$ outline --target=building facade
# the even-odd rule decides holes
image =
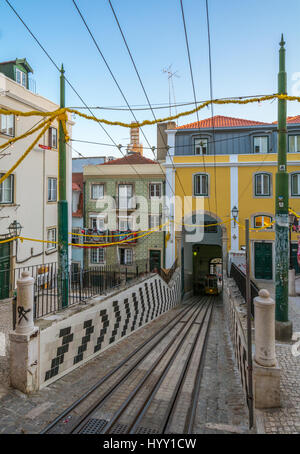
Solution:
[[[162,267],[164,263],[164,242],[165,232],[161,231],[154,232],[149,235],[134,239],[144,234],[143,230],[154,229],[163,223],[163,200],[165,176],[159,164],[142,156],[140,152],[132,152],[121,159],[116,159],[97,166],[84,166],[85,203],[85,227],[89,229],[89,233],[106,235],[103,239],[88,237],[84,240],[86,245],[90,244],[91,247],[84,250],[85,256],[85,267],[111,265],[134,267],[148,263],[152,269]],[[107,247],[92,247],[92,243],[96,242],[121,243]]]
[[[72,246],[72,257],[71,261],[72,265],[72,269],[75,273],[80,268],[84,268],[84,254],[83,247],[80,246],[83,242],[81,237],[84,226],[84,195],[83,172],[84,165],[98,165],[106,162],[107,158],[104,156],[97,156],[99,157],[77,158],[72,158],[72,235],[72,243],[79,246]]]
[[[182,251],[187,289],[191,289],[197,276],[208,274],[213,264],[222,260],[226,268],[230,258],[241,253],[245,248],[245,237],[244,222],[248,217],[250,224],[251,256],[251,277],[259,281],[274,280],[275,225],[270,225],[275,218],[275,176],[277,169],[277,123],[265,123],[221,116],[211,118],[166,131],[171,155],[166,158],[166,180],[180,199],[189,196],[184,213],[178,203],[170,214],[172,228],[166,251],[166,267],[170,266],[176,255]],[[287,124],[288,134],[288,162],[290,201],[290,207],[296,212],[300,213],[300,116],[288,117]],[[203,225],[202,229],[203,237],[188,238],[185,229],[177,232],[174,226],[181,223]],[[293,263],[298,273],[297,257],[297,235],[292,233]],[[201,224],[196,222],[197,215],[202,216]],[[172,195],[168,184],[166,184],[167,195]],[[265,226],[262,230],[253,230]],[[202,228],[196,227],[195,232]]]
[[[0,239],[6,239],[12,236],[12,231],[9,227],[18,223],[21,227],[21,236],[47,241],[57,241],[57,208],[58,186],[58,124],[54,121],[50,128],[24,160],[0,186]],[[17,59],[9,62],[0,63],[0,105],[2,109],[14,109],[24,112],[35,110],[43,112],[56,110],[60,106],[30,90],[31,85],[29,75],[33,71],[25,59]],[[14,286],[12,269],[28,266],[41,265],[57,261],[57,248],[55,244],[17,240],[13,242],[0,244],[0,300],[10,296]],[[32,129],[42,119],[35,116],[26,117],[11,115],[0,115],[0,140],[1,144]],[[0,151],[0,175],[6,173],[30,145],[37,136],[38,132]],[[71,201],[71,153],[67,160],[67,186],[68,200]],[[69,229],[71,226],[71,207],[69,203]],[[71,127],[73,123],[69,120],[68,127],[71,136]]]

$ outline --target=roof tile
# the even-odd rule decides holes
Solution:
[[[212,117],[196,122],[177,127],[176,129],[191,129],[206,128],[210,128],[215,127],[213,128],[240,127],[245,126],[266,125],[271,123],[268,123],[249,120],[218,115],[213,117]]]

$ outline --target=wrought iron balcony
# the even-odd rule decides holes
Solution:
[[[117,230],[119,231],[111,231],[111,242],[117,242],[122,241],[123,243],[121,244],[136,244],[138,240],[137,240],[136,236],[137,237],[139,232],[135,231],[128,230],[126,231],[121,231]],[[127,240],[129,241],[124,241]]]
[[[107,243],[111,241],[109,230],[86,229],[85,229],[80,230],[85,236],[78,238],[82,238],[83,243],[89,244],[98,243]]]

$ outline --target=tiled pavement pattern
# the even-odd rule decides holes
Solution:
[[[44,386],[54,381],[67,373],[82,362],[92,358],[101,351],[142,326],[176,305],[180,299],[180,271],[176,270],[169,285],[164,282],[159,275],[154,275],[94,306],[41,330],[40,337],[40,386]]]
[[[279,434],[283,433],[288,434],[300,434],[300,354],[296,359],[291,352],[291,345],[285,344],[276,344],[276,350],[277,358],[282,369],[281,372],[281,387],[280,385],[282,407],[279,409],[264,410],[262,413],[264,419],[265,433],[272,434]]]
[[[8,389],[6,394],[0,399],[0,433],[37,433],[87,390],[135,348],[173,317],[179,308],[178,307],[169,311],[150,323],[101,353],[96,357],[47,387],[28,397],[12,389]],[[225,323],[222,304],[218,304],[215,309],[212,321],[200,394],[200,399],[197,420],[197,433],[242,433],[247,432],[247,412],[237,370],[234,365],[233,356]],[[68,417],[64,423],[68,425]]]
[[[282,407],[278,409],[266,410],[259,412],[263,424],[262,431],[269,434],[295,433],[300,434],[300,347],[298,347],[298,356],[292,356],[292,347],[295,341],[289,343],[276,343],[276,353],[279,364],[281,368],[281,384],[280,386]],[[289,297],[289,318],[293,323],[293,333],[300,332],[300,278],[296,278],[296,287],[297,297]],[[259,284],[259,288],[267,288],[270,293],[272,298],[274,298],[274,284]]]

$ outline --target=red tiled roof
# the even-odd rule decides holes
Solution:
[[[296,124],[300,123],[300,115],[295,115],[297,116],[288,116],[287,119],[287,124]],[[273,124],[277,124],[277,121],[274,121]]]
[[[176,129],[187,129],[206,128],[210,128],[237,127],[247,126],[264,125],[271,124],[269,123],[262,122],[243,119],[218,115],[211,118],[211,117],[200,121],[192,123],[177,127]]]
[[[146,164],[157,164],[156,162],[150,159],[146,158],[139,153],[135,153],[126,156],[122,158],[112,160],[105,163],[99,164],[100,166],[109,165],[119,165]]]

